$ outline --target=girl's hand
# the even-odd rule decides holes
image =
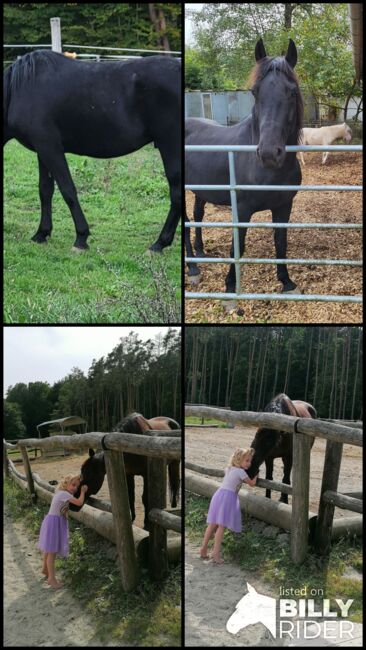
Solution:
[[[87,485],[83,485],[82,487],[81,485],[81,490],[80,490],[84,495],[87,490],[88,490],[88,486]]]

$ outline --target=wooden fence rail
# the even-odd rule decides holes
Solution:
[[[269,413],[260,413],[245,411],[235,412],[213,407],[185,405],[185,416],[200,416],[211,417],[240,426],[266,427],[293,435],[292,505],[291,514],[291,556],[294,564],[301,564],[306,557],[309,538],[309,495],[311,438],[318,437],[327,440],[320,501],[318,514],[312,525],[315,526],[314,541],[316,550],[321,554],[329,552],[332,535],[335,502],[334,493],[336,493],[337,505],[359,512],[363,502],[356,498],[340,499],[337,490],[343,444],[346,443],[357,446],[363,446],[362,428],[358,426],[348,426],[335,422]],[[277,518],[279,514],[272,508],[270,510],[258,502],[258,507],[266,508],[266,516]],[[288,521],[288,513],[284,511],[279,515],[283,522]],[[264,487],[263,479],[257,482],[258,487]],[[194,480],[189,475],[188,486]],[[329,499],[329,490],[333,494],[333,498]],[[336,529],[345,530],[337,524]],[[355,528],[360,529],[358,520]],[[275,489],[279,487],[266,485]],[[353,530],[352,523],[349,528]]]
[[[112,526],[115,532],[110,534],[115,536],[122,586],[125,591],[132,591],[138,585],[140,574],[137,560],[134,530],[131,520],[123,455],[124,452],[142,455],[147,457],[149,488],[149,499],[148,512],[155,507],[163,511],[166,505],[166,470],[167,460],[181,460],[181,439],[176,432],[171,436],[160,436],[160,432],[156,432],[155,436],[121,433],[101,433],[97,432],[67,436],[55,436],[51,438],[37,439],[33,438],[23,439],[15,444],[4,442],[4,461],[5,471],[15,476],[15,467],[6,457],[8,449],[20,448],[22,455],[28,489],[34,501],[37,495],[49,498],[40,484],[35,482],[35,476],[32,472],[27,452],[27,447],[35,447],[43,449],[53,449],[62,446],[66,449],[104,449],[106,468],[113,516],[108,512],[100,512],[94,519],[113,522]],[[168,573],[167,528],[157,522],[152,527],[149,537],[149,567],[154,578],[159,579]],[[90,515],[89,510],[93,510],[90,506],[84,505],[85,513]],[[81,512],[71,514],[80,515]]]

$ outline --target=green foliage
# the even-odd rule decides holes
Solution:
[[[318,100],[326,103],[336,97],[346,97],[352,92],[361,95],[361,88],[353,86],[355,74],[353,65],[351,39],[347,3],[301,3],[293,4],[255,3],[207,3],[198,11],[191,14],[194,21],[196,42],[195,47],[189,49],[186,61],[186,88],[206,90],[248,89],[248,76],[255,62],[254,55],[255,45],[259,38],[263,38],[267,54],[273,56],[286,52],[289,38],[293,38],[298,50],[298,63],[296,69],[304,94],[313,94]],[[201,70],[196,70],[198,63]]]
[[[87,376],[78,368],[73,368],[63,380],[56,382],[51,388],[47,382],[35,382],[27,385],[19,383],[8,388],[5,404],[7,409],[15,409],[25,425],[27,438],[34,435],[36,425],[41,422],[73,414],[79,415],[87,420],[89,431],[109,431],[128,411],[139,410],[148,418],[161,414],[180,420],[180,332],[169,328],[164,335],[157,335],[154,340],[141,341],[137,333],[132,332],[127,336],[121,338],[119,344],[105,357],[93,360]],[[5,423],[4,438],[9,439],[16,437],[13,427],[14,418],[7,417]]]
[[[162,37],[167,38],[170,49],[174,51],[181,51],[181,3],[160,3],[153,5],[159,14],[159,18],[164,17],[165,21],[160,20],[158,27],[152,23],[149,12],[149,5],[144,3],[30,3],[4,3],[4,39],[6,43],[43,44],[50,43],[50,18],[57,16],[61,18],[62,42],[80,45],[163,50]],[[13,59],[19,54],[19,50],[6,49],[6,59]]]

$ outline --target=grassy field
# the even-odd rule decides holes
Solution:
[[[4,322],[9,323],[164,323],[181,322],[181,236],[179,227],[172,246],[159,255],[148,255],[147,250],[160,234],[169,209],[169,190],[159,152],[151,144],[133,154],[118,159],[100,160],[72,155],[67,156],[80,201],[91,231],[88,241],[90,249],[81,255],[71,251],[75,238],[75,230],[70,212],[57,187],[53,199],[53,235],[45,246],[29,241],[38,228],[40,217],[40,206],[38,190],[38,167],[36,155],[12,140],[4,149]]]

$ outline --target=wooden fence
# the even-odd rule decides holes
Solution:
[[[293,435],[293,457],[292,486],[262,479],[257,480],[258,486],[292,494],[292,509],[280,508],[283,504],[278,504],[274,507],[266,505],[263,497],[246,498],[246,504],[252,503],[252,514],[258,513],[260,507],[270,513],[268,516],[288,524],[290,516],[291,542],[291,556],[294,564],[301,564],[306,557],[309,539],[313,540],[316,551],[321,555],[329,552],[332,538],[348,531],[359,533],[362,529],[360,518],[348,518],[340,524],[333,525],[334,510],[335,506],[362,513],[362,500],[359,493],[343,495],[336,491],[338,483],[343,443],[363,447],[362,429],[356,426],[346,426],[335,422],[269,413],[259,413],[243,411],[235,412],[212,407],[185,406],[185,415],[211,417],[238,425],[251,425],[279,430]],[[327,440],[320,500],[318,515],[309,512],[310,456],[311,437],[319,437]],[[188,489],[190,479],[184,483]],[[254,502],[254,498],[261,501]]]
[[[140,573],[137,558],[139,547],[146,548],[146,539],[148,535],[148,556],[151,575],[158,581],[168,574],[168,553],[167,530],[181,531],[181,521],[178,510],[166,513],[166,486],[167,460],[181,460],[181,440],[179,431],[174,431],[170,436],[160,435],[161,431],[150,431],[148,435],[143,435],[124,433],[90,433],[39,439],[24,439],[13,445],[4,441],[4,466],[6,474],[10,474],[19,481],[26,485],[34,501],[38,495],[49,502],[52,498],[52,487],[43,485],[38,476],[32,473],[27,451],[30,446],[42,449],[51,449],[62,446],[70,450],[79,450],[91,448],[101,450],[103,443],[112,514],[98,511],[85,504],[80,512],[69,513],[94,528],[101,534],[115,542],[123,589],[130,592],[138,585]],[[130,512],[126,477],[123,456],[123,452],[147,456],[149,490],[148,515],[152,525],[149,534],[132,525]],[[7,459],[7,449],[17,448],[21,451],[26,477],[22,476],[16,471],[12,462]]]

